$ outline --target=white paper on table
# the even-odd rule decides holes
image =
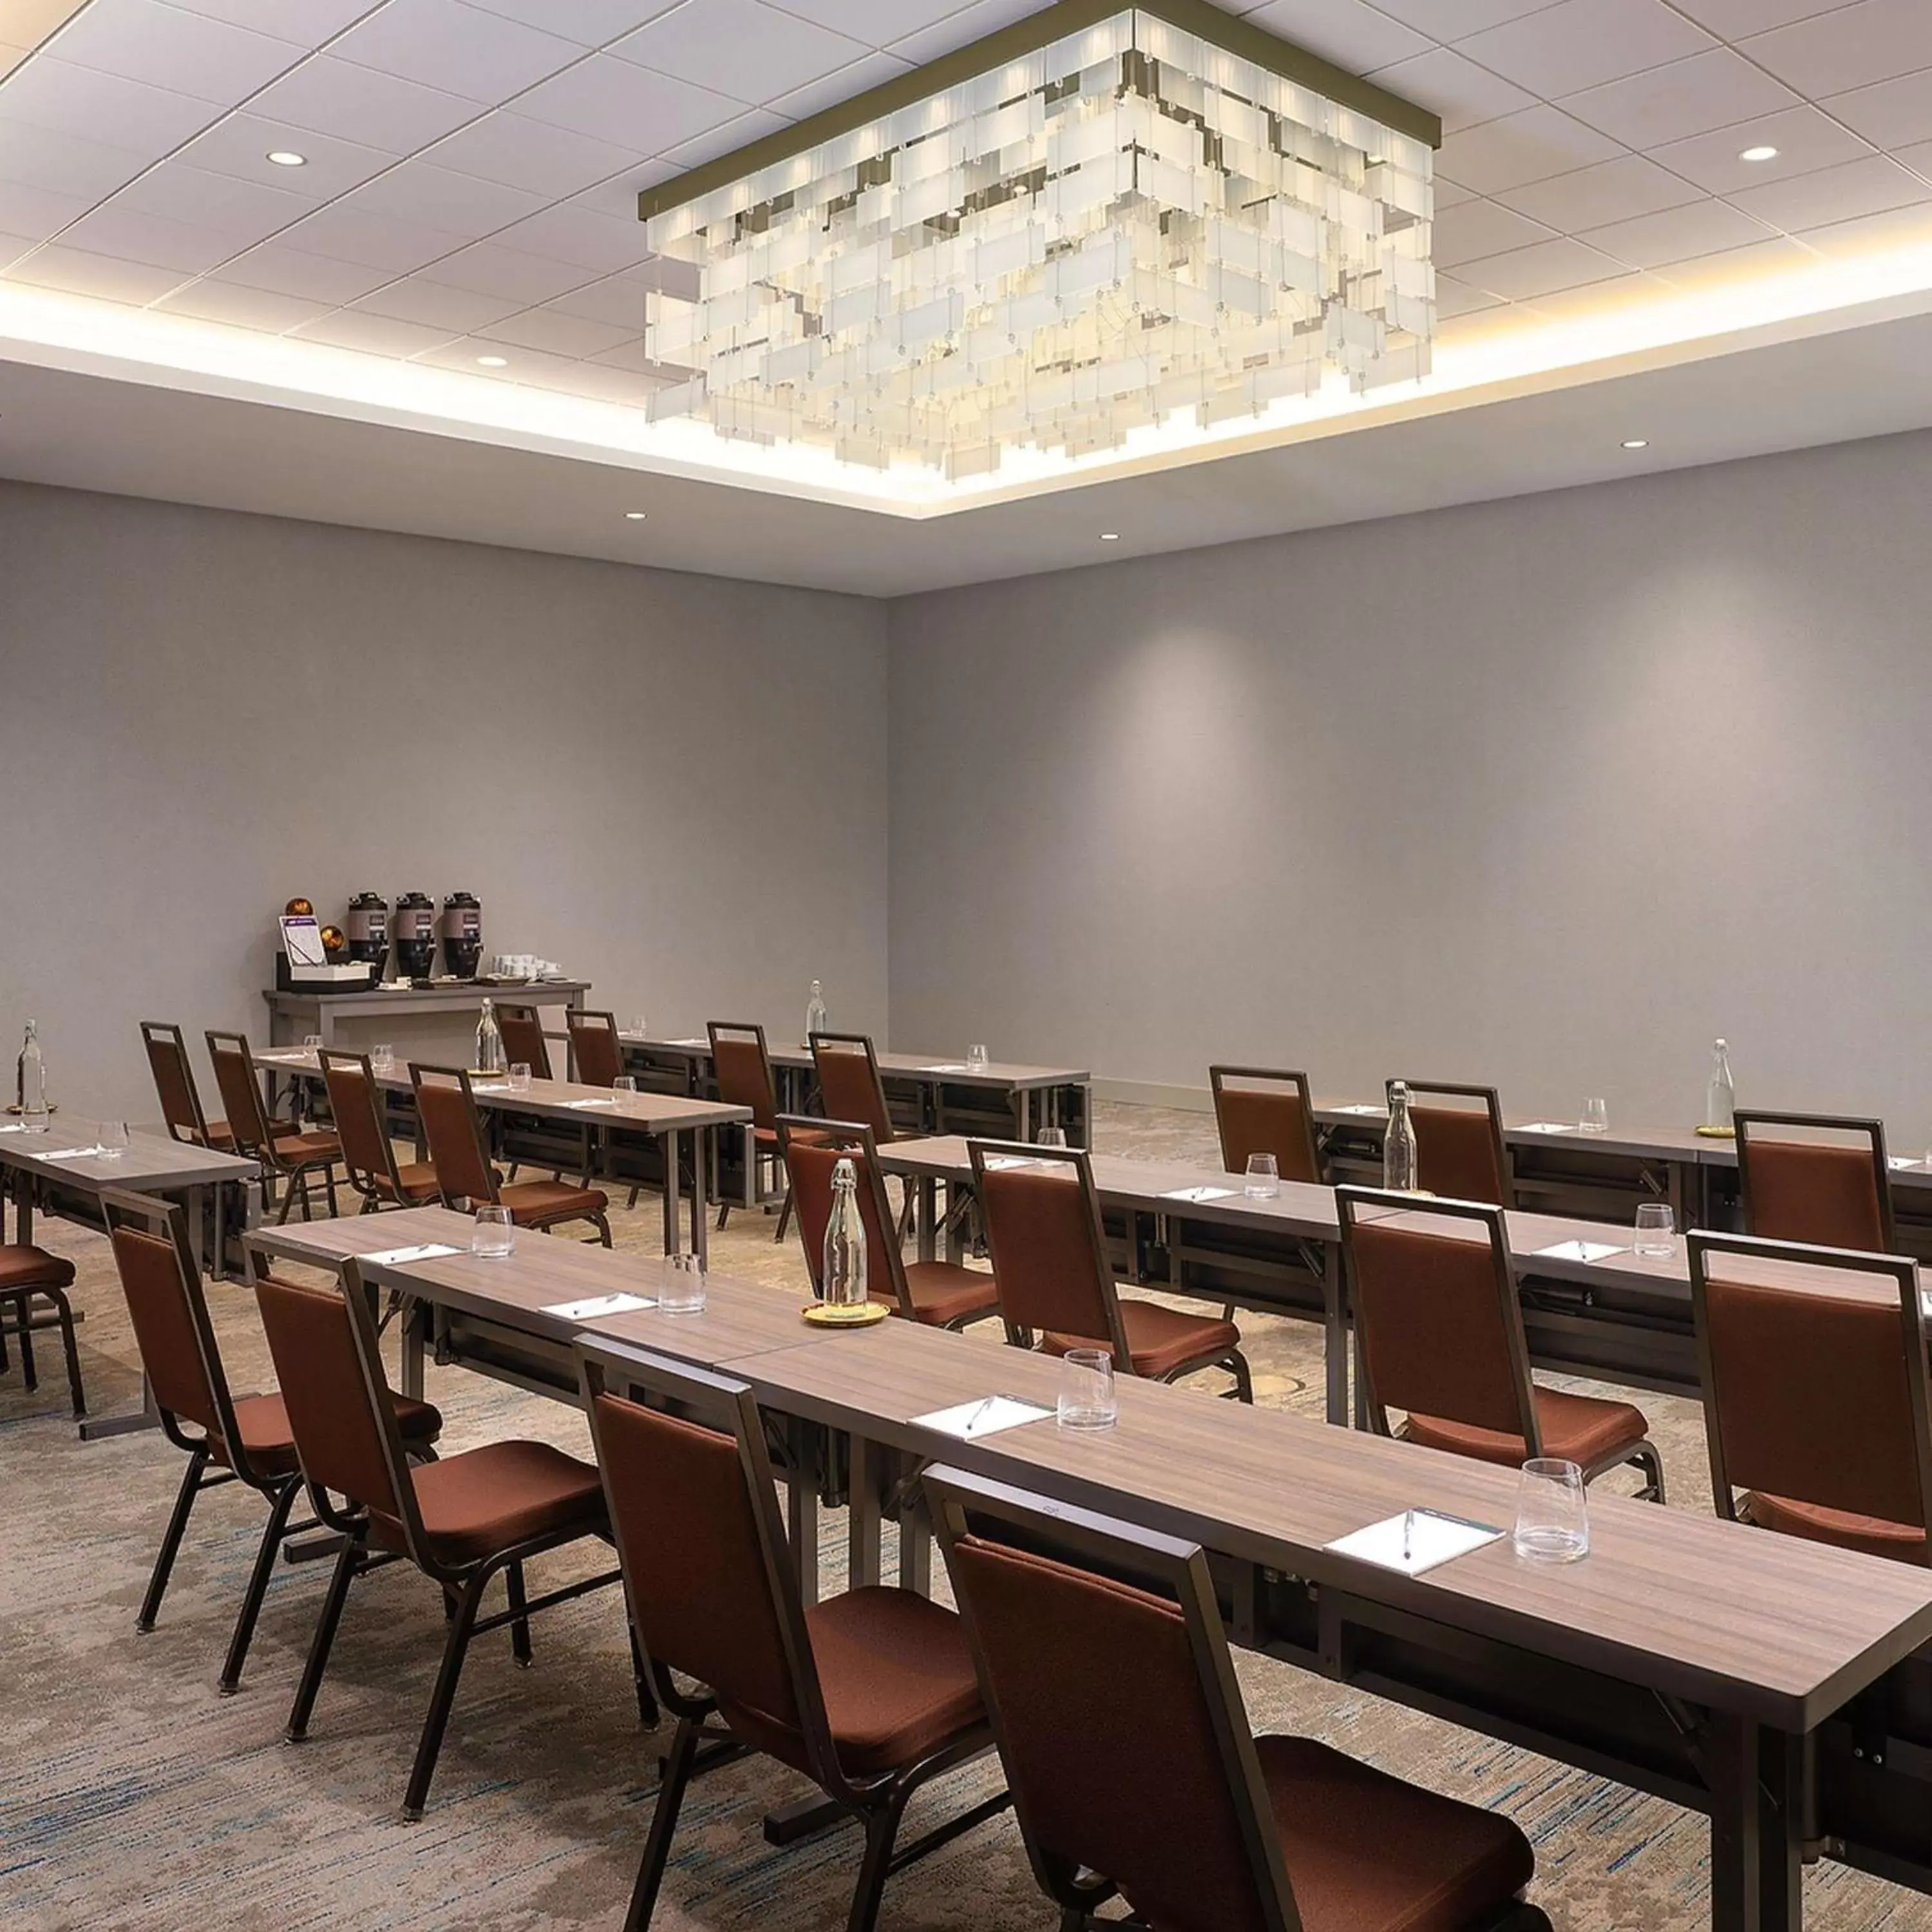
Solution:
[[[297,1048],[264,1049],[256,1051],[253,1056],[257,1062],[280,1064],[307,1060],[310,1056],[311,1050],[305,1048]]]
[[[987,1169],[998,1171],[1029,1167],[1042,1164],[1036,1158],[1026,1156],[1000,1155],[988,1156],[983,1163]]]
[[[620,1103],[615,1096],[608,1098],[600,1096],[572,1100],[560,1103],[565,1108],[572,1109],[589,1109],[616,1107]]]
[[[46,1131],[45,1126],[31,1126],[23,1121],[0,1122],[0,1134],[22,1134]]]
[[[72,1160],[100,1159],[107,1156],[108,1150],[100,1144],[86,1146],[41,1150],[40,1158],[55,1160]]]
[[[472,1082],[472,1094],[490,1094],[506,1093],[512,1090],[509,1082],[506,1080],[491,1082]]]
[[[1570,1123],[1541,1121],[1526,1124],[1516,1131],[1541,1134],[1556,1134],[1583,1131],[1576,1124]]]
[[[1424,1508],[1417,1508],[1352,1533],[1326,1544],[1326,1550],[1413,1576],[1500,1539],[1502,1530]]]
[[[708,1048],[710,1043],[708,1036],[693,1036],[675,1040],[667,1043],[673,1046],[689,1048]]]
[[[936,1064],[926,1066],[918,1070],[922,1072],[935,1074],[962,1073],[970,1070],[965,1062]]]
[[[650,1309],[658,1306],[656,1300],[624,1292],[544,1306],[542,1312],[567,1321],[583,1321],[596,1319],[626,1312]]]
[[[445,1244],[425,1244],[368,1253],[357,1258],[370,1264],[394,1266],[456,1255],[466,1251],[455,1246]]]
[[[1054,1410],[1011,1396],[996,1395],[911,1418],[914,1423],[962,1440],[971,1440],[1053,1417]]]
[[[1366,1116],[1370,1115],[1380,1116],[1386,1114],[1388,1110],[1385,1106],[1371,1103],[1348,1103],[1335,1107],[1331,1111],[1340,1114]]]
[[[1623,1244],[1594,1242],[1581,1239],[1562,1241],[1532,1252],[1532,1258],[1544,1258],[1591,1263],[1631,1250]]]
[[[1922,1167],[1926,1164],[1920,1157],[1891,1156],[1888,1157],[1888,1168],[1894,1172]]]
[[[1159,1198],[1171,1200],[1200,1203],[1233,1198],[1235,1190],[1208,1186],[1198,1186],[1165,1192]]]

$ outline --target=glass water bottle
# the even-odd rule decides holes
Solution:
[[[812,1034],[826,1030],[827,1015],[820,980],[815,979],[811,982],[806,1016],[806,1041],[808,1045]]]
[[[1715,1132],[1728,1134],[1734,1130],[1735,1102],[1735,1084],[1729,1065],[1726,1041],[1720,1037],[1714,1042],[1712,1070],[1708,1083],[1705,1125]]]
[[[476,1034],[476,1070],[487,1073],[500,1073],[506,1069],[504,1046],[491,1000],[484,998]]]
[[[855,1169],[850,1159],[840,1159],[835,1166],[832,1180],[832,1202],[822,1251],[821,1298],[832,1306],[856,1306],[868,1300],[866,1238],[856,1198]]]
[[[48,1112],[44,1064],[35,1021],[31,1018],[26,1022],[22,1046],[16,1060],[16,1104],[24,1122],[44,1126]]]
[[[1391,1084],[1389,1094],[1390,1118],[1384,1142],[1383,1184],[1384,1190],[1406,1192],[1417,1192],[1419,1184],[1417,1142],[1410,1112],[1410,1096],[1406,1082],[1397,1081]]]

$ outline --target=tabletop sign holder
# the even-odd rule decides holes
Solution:
[[[347,991],[374,984],[373,964],[366,961],[331,964],[322,940],[320,923],[314,916],[281,916],[279,920],[282,944],[278,961],[279,992],[308,988]]]

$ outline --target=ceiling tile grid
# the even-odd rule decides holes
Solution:
[[[0,45],[0,278],[623,404],[642,402],[656,378],[641,356],[643,296],[654,274],[634,212],[638,191],[1038,10],[1036,0],[22,0],[23,46]],[[1932,0],[1216,0],[1218,4],[1442,114],[1436,256],[1443,331],[1614,307],[1659,288],[1708,286],[1732,268],[1818,260],[1932,236]]]

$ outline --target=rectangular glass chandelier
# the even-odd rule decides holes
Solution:
[[[865,466],[920,465],[955,480],[997,471],[1006,452],[1032,449],[1072,458],[1118,448],[1134,430],[1190,412],[1199,426],[1258,415],[1277,400],[1344,380],[1357,391],[1426,374],[1434,326],[1431,117],[1196,0],[1126,7],[1065,0],[1030,21],[640,197],[650,248],[694,269],[695,298],[656,291],[646,296],[646,356],[688,373],[652,398],[652,418],[695,418],[730,438],[817,446]]]

